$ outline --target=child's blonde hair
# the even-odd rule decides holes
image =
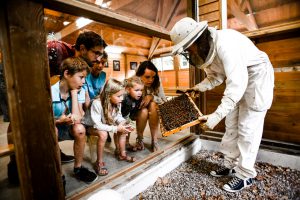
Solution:
[[[106,83],[100,95],[100,99],[102,104],[104,114],[104,118],[105,118],[107,124],[111,125],[115,125],[114,124],[113,116],[117,114],[118,113],[120,109],[120,105],[115,105],[111,104],[110,97],[114,94],[122,90],[124,90],[124,86],[123,86],[122,82],[119,81],[113,78],[110,78]]]
[[[141,81],[140,77],[139,77],[135,75],[136,76],[133,76],[129,78],[124,80],[124,84],[125,88],[130,88],[134,87],[134,84],[143,85],[145,84]]]

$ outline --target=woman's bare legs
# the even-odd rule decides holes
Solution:
[[[149,117],[149,125],[151,133],[152,141],[152,146],[155,142],[156,144],[158,139],[159,126],[159,122],[157,110],[157,104],[154,102],[150,102],[149,107],[148,105]]]
[[[143,108],[138,112],[136,122],[137,140],[137,146],[136,144],[137,150],[142,150],[144,149],[143,138],[143,134],[145,129],[149,114],[148,109],[149,108]]]

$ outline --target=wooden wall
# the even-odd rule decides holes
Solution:
[[[108,53],[108,68],[104,68],[103,72],[104,71],[105,71],[107,75],[107,79],[110,78],[115,78],[120,81],[122,81],[126,78],[135,75],[135,70],[130,70],[130,62],[137,62],[139,67],[139,63],[147,59],[146,57],[142,56],[134,55],[122,54],[118,54]],[[113,68],[113,61],[115,60],[120,61],[120,71],[114,71]]]
[[[222,27],[221,8],[221,0],[199,0],[199,19],[200,21],[204,21],[204,20],[208,21],[208,25],[212,27],[217,27],[215,28],[219,29]]]
[[[264,131],[264,138],[295,143],[300,143],[300,70],[300,35],[298,30],[296,33],[287,33],[280,35],[271,37],[256,39],[257,47],[268,54],[275,71],[275,83],[274,98],[272,106],[268,112],[266,117]]]

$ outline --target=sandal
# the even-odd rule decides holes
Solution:
[[[120,154],[119,153],[118,160],[120,161],[124,161],[132,163],[136,161],[135,157],[128,156],[126,153],[125,156],[123,156]]]
[[[159,146],[158,141],[154,141],[156,142],[152,141],[151,148],[153,152],[158,151],[160,149]]]
[[[120,151],[117,149],[114,150],[114,155],[117,156],[120,154]]]
[[[134,146],[129,143],[127,143],[125,147],[126,149],[127,150],[132,152],[136,152],[138,150],[136,146]]]
[[[136,149],[139,151],[141,151],[145,149],[144,142],[143,143],[143,138],[137,137],[136,142]]]
[[[96,163],[94,167],[94,169],[97,175],[98,174],[100,176],[106,176],[108,173],[108,171],[106,167],[105,168],[105,163],[103,162],[101,163]]]

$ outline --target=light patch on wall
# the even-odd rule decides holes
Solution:
[[[111,53],[116,54],[120,54],[124,51],[124,47],[116,46],[114,46],[110,45],[111,46],[107,46],[105,49],[105,50],[108,54]]]
[[[65,21],[64,20],[63,25],[66,26],[71,23],[69,21]]]
[[[91,23],[92,21],[92,20],[82,17],[78,18],[76,21],[76,25],[78,29],[79,29]]]

